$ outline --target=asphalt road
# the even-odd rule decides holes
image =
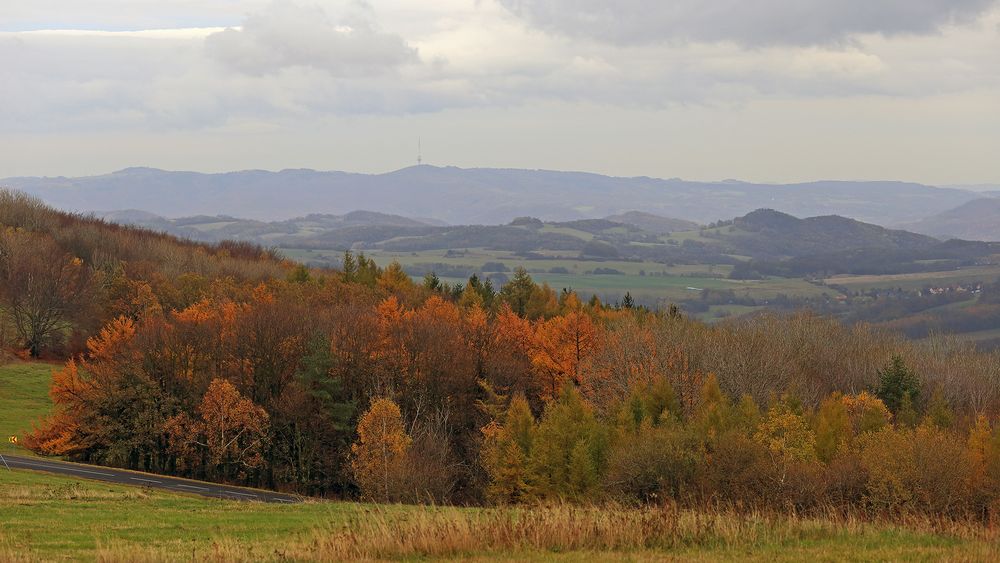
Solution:
[[[11,469],[25,469],[132,486],[136,486],[224,499],[273,503],[300,503],[300,498],[293,495],[217,484],[123,470],[98,466],[8,455],[3,454],[3,458]],[[0,462],[0,471],[8,470]]]

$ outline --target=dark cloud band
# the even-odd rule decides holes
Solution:
[[[930,33],[949,23],[966,22],[975,19],[992,6],[997,5],[997,0],[613,0],[497,0],[504,6],[533,25],[552,32],[623,44],[681,41],[732,41],[746,46],[828,44],[842,41],[855,34],[874,33],[886,35]]]

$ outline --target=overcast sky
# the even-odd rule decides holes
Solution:
[[[208,171],[298,168],[383,172],[415,164],[418,138],[423,139],[424,161],[436,165],[584,170],[616,175],[778,181],[825,179],[898,179],[940,184],[1000,183],[1000,0],[305,0],[298,2],[243,0],[0,0],[0,176],[97,174],[131,166]]]

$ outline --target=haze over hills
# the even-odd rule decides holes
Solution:
[[[859,249],[919,250],[936,245],[939,241],[931,237],[900,230],[892,230],[840,216],[823,216],[801,219],[775,210],[761,209],[733,221],[733,225],[739,228],[736,233],[725,237],[736,250],[745,255],[798,256],[824,252]]]
[[[971,201],[958,207],[910,224],[902,225],[906,229],[940,238],[958,238],[970,240],[1000,241],[1000,199],[994,198],[984,198]]]
[[[989,244],[958,241],[944,242],[930,236],[891,229],[838,216],[824,216],[802,219],[771,209],[759,209],[741,217],[704,226],[641,212],[628,212],[612,218],[632,220],[632,224],[603,218],[555,222],[524,216],[504,225],[435,225],[399,216],[358,210],[341,216],[315,214],[285,221],[267,222],[222,216],[196,216],[170,220],[143,212],[129,211],[103,214],[104,219],[141,226],[201,241],[216,242],[228,239],[248,241],[281,248],[340,252],[346,249],[370,252],[460,254],[468,249],[510,253],[522,260],[561,258],[586,261],[621,260],[661,263],[741,265],[740,272],[748,272],[746,260],[754,260],[752,271],[776,272],[774,264],[790,260],[796,276],[825,272],[916,271],[936,267],[919,264],[921,260],[950,260],[945,269],[998,251]],[[680,228],[671,232],[663,228],[670,225]],[[650,224],[647,230],[634,223]]]
[[[734,181],[708,183],[643,177],[619,178],[586,173],[533,170],[442,168],[424,165],[376,175],[306,170],[246,171],[217,174],[173,172],[147,168],[132,168],[101,176],[74,178],[48,178],[26,177],[0,180],[0,184],[28,192],[59,208],[81,211],[135,208],[170,217],[223,214],[269,221],[318,213],[341,214],[358,209],[415,217],[425,217],[453,224],[501,224],[523,215],[558,221],[603,217],[636,210],[703,223],[736,217],[764,207],[799,216],[839,215],[882,225],[917,221],[983,196],[974,192],[899,182],[860,182],[826,181],[787,185],[757,184]]]
[[[665,217],[649,213],[638,211],[631,211],[620,214],[605,217],[606,220],[623,224],[634,226],[646,231],[657,234],[665,234],[678,231],[686,231],[695,230],[699,228],[698,224],[692,221]]]
[[[137,209],[94,213],[98,217],[112,222],[136,226],[204,242],[218,242],[224,240],[241,240],[267,244],[289,237],[312,237],[333,231],[363,227],[381,227],[412,228],[445,226],[443,222],[431,220],[422,220],[382,213],[360,210],[353,211],[343,215],[313,214],[286,220],[269,222],[238,218],[227,215],[201,215],[171,219]]]

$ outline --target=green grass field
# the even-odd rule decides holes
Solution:
[[[178,559],[201,560],[214,541],[225,539],[242,543],[251,542],[262,550],[271,551],[285,544],[305,539],[312,530],[324,524],[334,525],[345,521],[352,505],[327,503],[311,503],[295,506],[218,501],[24,471],[0,472],[0,560],[5,560],[3,549],[10,553],[28,553],[29,557],[47,560],[77,559],[93,560],[99,547],[122,543],[152,547],[174,553]]]
[[[0,366],[0,441],[0,451],[10,451],[9,436],[20,435],[26,430],[30,430],[35,422],[49,413],[52,404],[48,394],[52,370],[58,366],[45,363],[24,363],[18,362]]]

